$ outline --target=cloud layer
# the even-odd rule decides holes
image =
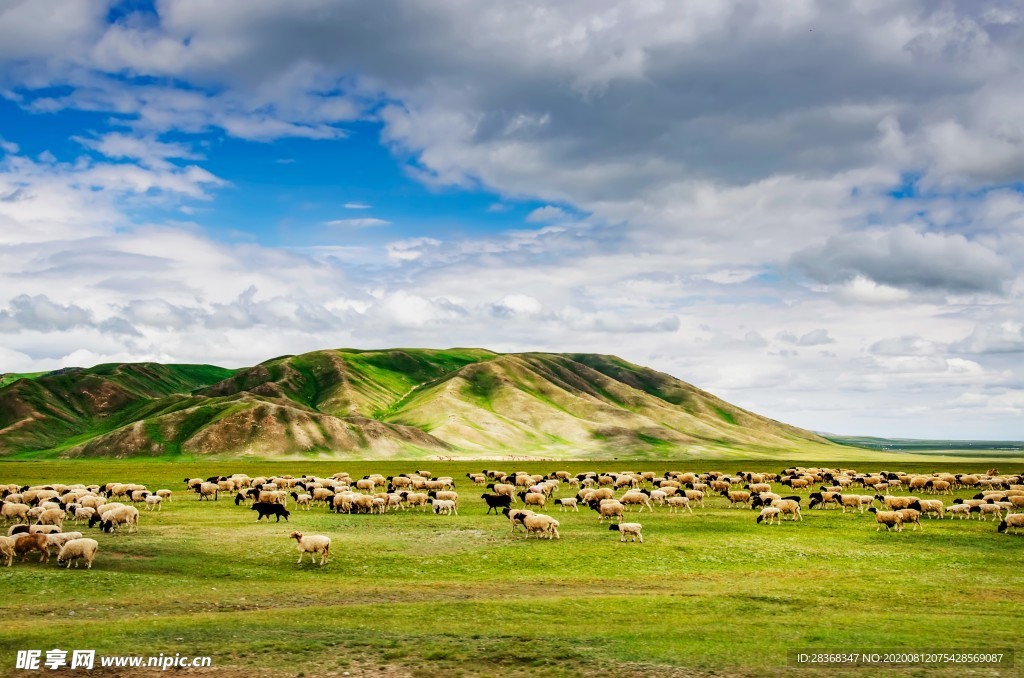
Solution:
[[[1022,316],[1024,285],[1024,79],[1024,18],[1015,3],[829,2],[766,3],[749,0],[657,4],[578,0],[487,5],[450,0],[429,3],[230,0],[161,0],[153,12],[84,1],[51,17],[45,3],[12,3],[0,11],[0,93],[39,117],[58,110],[102,113],[110,128],[80,130],[81,157],[28,156],[19,137],[0,144],[0,358],[8,371],[121,359],[190,360],[234,365],[325,346],[482,345],[499,350],[594,350],[654,365],[763,414],[820,430],[914,436],[1020,438],[1024,399]],[[408,175],[438,189],[499,194],[503,204],[539,203],[514,230],[453,236],[374,215],[388,199],[342,203],[325,224],[335,239],[302,250],[211,238],[196,207],[216,201],[234,179],[209,171],[203,138],[345,140],[352,122],[372,125]]]

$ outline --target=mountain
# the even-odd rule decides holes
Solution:
[[[747,456],[785,456],[786,451],[814,449],[826,454],[837,446],[814,433],[753,414],[671,376],[608,355],[531,353],[499,354],[482,349],[402,349],[371,351],[339,348],[277,358],[237,371],[205,365],[115,364],[30,375],[0,375],[0,435],[0,456],[36,457],[237,456],[283,457],[326,456],[411,458],[428,455],[475,457],[511,455],[575,458],[619,456],[674,456],[703,453],[713,456],[733,449]]]

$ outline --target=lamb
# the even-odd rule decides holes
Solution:
[[[158,489],[154,494],[162,499],[162,500],[170,502],[172,499],[173,494],[171,490],[167,489]]]
[[[258,512],[257,523],[264,517],[267,517],[269,523],[269,517],[276,516],[275,522],[279,522],[282,517],[288,522],[290,513],[284,506],[276,503],[258,502],[252,505],[250,509]]]
[[[564,511],[571,510],[578,513],[578,500],[574,497],[566,498],[555,499],[554,503],[560,507],[560,511]]]
[[[1024,514],[1019,513],[1017,514],[1009,514],[1000,523],[997,529],[997,533],[1006,533],[1008,529],[1013,529],[1016,534],[1018,529],[1024,527]]]
[[[639,523],[621,523],[617,524],[609,524],[609,531],[619,531],[621,535],[620,542],[626,542],[627,535],[632,543],[638,540],[643,544],[643,538],[641,532],[643,526]]]
[[[20,534],[14,538],[14,555],[21,555],[21,562],[25,561],[29,553],[34,550],[40,552],[41,556],[38,562],[48,562],[49,558],[49,543],[46,535],[37,533],[29,533],[27,534]]]
[[[781,524],[781,509],[773,506],[769,506],[762,509],[756,521],[759,524],[767,520],[766,524],[770,525],[774,523],[777,524]]]
[[[800,512],[800,503],[791,499],[786,498],[774,500],[771,504],[771,507],[778,508],[780,511],[781,515],[790,515],[792,516],[791,520],[795,521],[802,520],[802,516]]]
[[[150,494],[145,499],[145,510],[153,510],[155,506],[157,510],[162,511],[162,507],[163,497],[155,494]]]
[[[304,554],[309,552],[311,562],[315,563],[314,555],[319,552],[321,556],[320,566],[324,565],[328,560],[331,541],[329,537],[322,535],[304,535],[300,532],[292,532],[289,538],[294,538],[297,542],[297,549],[300,554],[297,564],[301,564]]]
[[[971,507],[970,505],[961,503],[962,504],[954,504],[951,506],[946,508],[946,512],[952,517],[955,515],[961,520],[965,517],[970,518]]]
[[[893,527],[901,533],[903,519],[901,514],[897,511],[879,511],[873,507],[867,511],[875,513],[877,525],[876,532],[880,530],[884,524],[888,533]]]
[[[688,498],[684,496],[673,496],[667,498],[666,502],[669,507],[669,512],[677,512],[680,508],[688,511],[692,514],[693,512]]]

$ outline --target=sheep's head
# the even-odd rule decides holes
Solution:
[[[301,541],[303,534],[302,533],[297,531],[293,531],[290,535],[289,537],[292,538],[296,539],[297,541]]]

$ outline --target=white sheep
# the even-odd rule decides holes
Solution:
[[[300,532],[292,532],[290,538],[296,539],[297,543],[297,549],[300,554],[297,564],[301,564],[304,554],[309,552],[311,561],[315,563],[314,553],[321,553],[321,557],[320,566],[324,565],[328,560],[331,541],[329,537],[322,535],[304,535]]]
[[[162,499],[169,502],[173,500],[172,498],[173,494],[171,490],[167,489],[160,489],[155,492],[156,496],[158,496]]]
[[[775,524],[781,524],[781,509],[774,506],[769,506],[762,509],[756,521],[759,524],[764,522],[768,525]]]
[[[903,519],[901,514],[897,511],[879,511],[873,507],[868,511],[875,514],[877,523],[876,532],[880,530],[883,524],[886,528],[887,533],[893,528],[898,532],[902,532],[902,525]]]
[[[689,511],[692,515],[693,511],[690,505],[690,500],[685,496],[670,496],[665,501],[669,507],[669,512],[677,512],[680,508]]]
[[[434,514],[441,514],[450,515],[453,513],[458,516],[458,512],[456,502],[452,500],[438,500],[430,498]]]
[[[614,524],[609,525],[609,531],[619,531],[621,534],[620,542],[625,542],[627,537],[630,536],[630,541],[634,542],[638,539],[643,544],[643,538],[641,533],[642,529],[642,525],[638,523],[624,523]]]
[[[83,559],[86,564],[86,569],[90,569],[94,559],[98,550],[98,542],[90,538],[81,538],[71,540],[64,544],[61,548],[58,555],[58,566],[64,565],[69,568],[73,565],[77,568],[79,559]]]
[[[1013,529],[1015,534],[1019,528],[1024,528],[1024,513],[1018,513],[1007,515],[1005,519],[1001,521],[997,529],[997,533],[1005,533],[1009,529]]]
[[[159,511],[162,511],[162,505],[163,499],[160,495],[152,494],[145,497],[145,510],[153,510],[155,506]]]
[[[15,538],[13,537],[0,536],[0,561],[3,561],[4,566],[9,567],[11,566],[15,552],[14,549]]]
[[[68,532],[66,533],[56,533],[47,535],[47,539],[49,547],[53,547],[60,548],[69,541],[82,538],[84,535],[80,532]]]

